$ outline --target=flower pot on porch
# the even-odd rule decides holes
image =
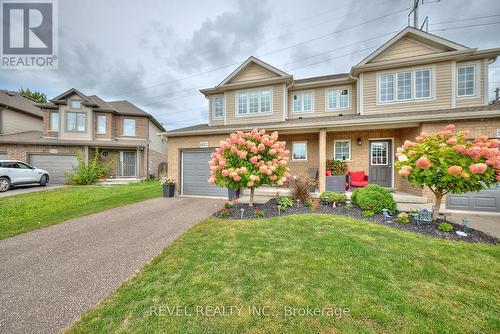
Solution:
[[[231,201],[232,201],[239,198],[240,196],[240,189],[236,190],[235,190],[228,188],[228,200]]]
[[[345,191],[346,176],[344,175],[340,175],[342,176],[327,176],[326,179],[326,191],[335,192],[340,192],[344,193]]]
[[[174,197],[175,191],[175,184],[171,184],[173,185],[163,185],[163,197]]]

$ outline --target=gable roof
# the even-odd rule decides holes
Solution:
[[[264,68],[275,74],[280,77],[287,77],[291,76],[286,72],[282,71],[271,65],[253,56],[251,56],[237,68],[232,72],[220,83],[215,87],[218,87],[227,84],[239,74],[245,70],[246,68],[252,64],[255,64]]]
[[[74,88],[72,88],[68,90],[50,100],[52,102],[56,102],[60,100],[69,95],[76,94],[82,98],[85,102],[91,102],[88,96],[87,96],[76,89]]]
[[[365,65],[374,59],[399,41],[406,37],[410,37],[416,40],[435,47],[450,51],[458,51],[473,50],[465,46],[451,41],[436,35],[428,33],[412,27],[408,26],[397,34],[387,42],[366,57],[359,63],[355,66],[361,65]]]
[[[30,98],[24,96],[17,92],[13,91],[4,90],[0,90],[0,106],[3,106],[14,109],[39,118],[43,118],[43,113],[40,108],[36,106],[37,101]]]

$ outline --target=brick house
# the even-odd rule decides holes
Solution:
[[[31,104],[30,108],[39,111],[40,117],[36,126],[0,135],[0,157],[20,160],[49,171],[52,183],[61,183],[65,181],[65,173],[72,170],[77,161],[76,155],[80,155],[86,161],[93,156],[97,147],[100,152],[100,161],[114,161],[109,171],[110,177],[146,178],[150,175],[157,175],[159,165],[166,162],[167,151],[166,142],[156,134],[165,130],[160,123],[152,116],[128,101],[119,101],[107,102],[95,95],[87,96],[73,88],[52,99],[47,103]]]
[[[291,152],[290,171],[293,175],[307,175],[309,168],[319,169],[319,191],[325,191],[325,163],[327,159],[340,159],[346,161],[351,171],[365,171],[371,183],[419,196],[430,196],[425,190],[413,188],[399,176],[393,165],[396,148],[407,139],[413,139],[422,131],[431,132],[453,122],[460,129],[470,129],[473,137],[484,135],[495,138],[500,135],[500,105],[488,102],[488,66],[500,53],[500,48],[483,50],[467,47],[411,27],[407,27],[351,69],[349,73],[345,73],[302,79],[298,79],[252,56],[235,70],[217,86],[201,90],[208,100],[208,123],[165,132],[161,135],[168,139],[168,173],[180,180],[179,194],[223,196],[225,191],[206,182],[210,171],[206,164],[214,147],[231,133],[237,130],[265,129],[269,131],[277,130]],[[500,187],[479,194],[449,195],[449,207],[455,205],[459,208],[500,211]]]

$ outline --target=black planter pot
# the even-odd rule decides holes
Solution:
[[[341,193],[345,192],[345,188],[346,176],[327,176],[326,179],[326,189],[327,191],[336,192],[341,192]]]
[[[174,197],[175,191],[175,184],[173,185],[163,185],[163,197]]]
[[[240,196],[240,189],[236,190],[230,189],[228,187],[228,200],[231,201],[232,201],[239,198]]]

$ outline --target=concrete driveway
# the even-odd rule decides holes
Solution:
[[[5,192],[0,192],[0,197],[6,197],[21,194],[48,190],[60,188],[64,186],[65,185],[59,184],[48,184],[44,187],[40,187],[39,185],[33,185],[17,186],[10,189]]]
[[[166,246],[194,224],[208,216],[223,205],[221,200],[194,198],[158,198],[110,210],[69,221],[0,241],[0,333],[55,333],[60,331],[79,316],[117,288],[124,280],[145,264]]]

